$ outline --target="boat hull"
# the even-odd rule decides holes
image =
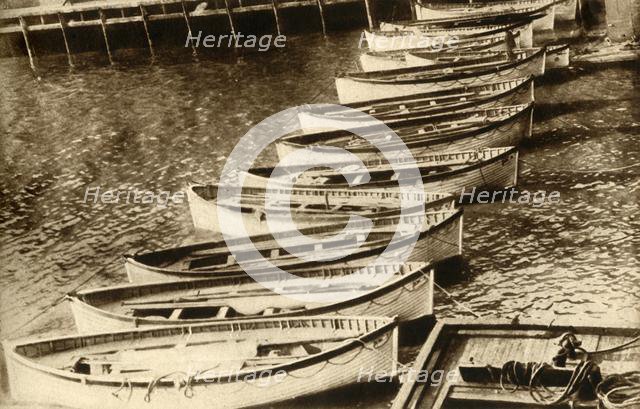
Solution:
[[[524,63],[512,68],[503,68],[494,72],[481,74],[464,78],[443,76],[437,80],[409,82],[394,82],[384,83],[345,76],[336,78],[335,82],[340,104],[346,104],[378,99],[403,96],[464,86],[472,86],[500,80],[523,78],[530,75],[537,76],[543,75],[545,71],[545,51],[538,54]]]
[[[458,138],[446,138],[427,140],[415,147],[409,148],[410,153],[414,156],[419,156],[427,151],[460,151],[489,148],[507,146],[515,146],[532,137],[533,111],[532,106],[501,124],[500,126],[483,131]],[[363,150],[353,150],[352,152],[363,160],[372,160],[380,158],[380,153],[376,148]],[[285,154],[294,151],[299,148],[294,145],[287,145],[282,147],[281,151]],[[318,151],[316,155],[327,155],[327,161],[336,160],[331,154]]]
[[[375,32],[371,32],[365,29],[365,36],[369,50],[375,52],[397,51],[405,49],[411,49],[431,47],[434,52],[438,50],[432,46],[435,45],[446,44],[453,40],[451,48],[455,49],[456,38],[461,37],[467,41],[472,39],[465,36],[472,36],[480,41],[488,37],[483,36],[483,32],[492,31],[485,28],[476,28],[468,27],[456,29],[442,30],[423,30],[418,26],[414,27],[400,26],[389,23],[381,31]],[[533,47],[533,22],[512,30],[519,35],[514,37],[517,46],[524,47]],[[490,34],[489,37],[496,38],[505,38],[505,33]]]
[[[265,375],[264,382],[270,382],[264,387],[246,380],[233,378],[228,382],[226,376],[218,380],[191,380],[186,391],[184,386],[180,388],[172,381],[159,382],[162,375],[168,376],[174,374],[158,374],[152,388],[152,377],[146,382],[129,382],[125,375],[85,375],[52,368],[34,362],[15,352],[13,345],[4,345],[11,395],[16,401],[89,409],[115,409],[138,407],[157,409],[173,409],[183,407],[197,409],[228,408],[265,405],[333,389],[361,381],[358,377],[363,367],[394,374],[397,349],[397,329],[393,327],[380,327],[339,349],[336,353],[320,354],[317,359],[308,359],[299,365],[283,365],[286,374],[281,381],[270,375]],[[103,333],[70,338],[68,342],[74,345],[92,345],[90,340],[103,337],[115,340],[135,339],[137,332]],[[344,325],[349,325],[349,319],[318,317],[318,321],[324,320],[328,324],[337,319]],[[277,338],[284,342],[286,334],[291,332],[290,339],[295,337],[295,330],[282,329]],[[53,340],[50,344],[62,348],[59,341]],[[156,331],[161,334],[170,331],[173,327]],[[229,339],[237,337],[229,330]],[[324,332],[331,331],[331,324]],[[353,319],[352,325],[359,324]]]
[[[445,192],[457,197],[464,191],[468,191],[473,188],[490,191],[506,189],[517,185],[518,163],[518,152],[515,147],[499,149],[488,149],[472,153],[480,159],[472,165],[463,167],[453,171],[433,174],[422,177],[424,192]],[[255,186],[265,185],[269,179],[246,172],[245,182]],[[385,181],[377,183],[376,188],[385,188],[392,192],[399,189],[396,181]],[[462,157],[471,157],[469,152],[442,152],[442,155],[467,155]],[[434,151],[426,148],[423,156]],[[306,186],[322,187],[321,183],[316,185],[310,184]],[[278,183],[278,179],[272,179],[272,183]],[[436,157],[440,154],[435,152],[432,156]]]
[[[598,368],[597,377],[636,371],[640,368],[640,359],[636,348],[612,350],[618,346],[633,343],[637,335],[637,326],[624,327],[580,325],[576,317],[558,322],[527,321],[516,323],[510,323],[504,320],[439,320],[432,330],[417,357],[411,370],[415,374],[439,371],[446,374],[454,373],[460,375],[437,384],[427,384],[416,376],[407,377],[390,409],[421,408],[431,408],[435,409],[469,407],[496,408],[526,408],[540,407],[540,400],[531,394],[531,389],[516,386],[518,382],[499,375],[500,371],[507,362],[534,363],[543,364],[554,360],[561,340],[568,335],[575,338],[586,352],[599,349],[600,353],[589,354],[588,361]],[[569,370],[561,384],[547,382],[548,389],[559,395],[570,377],[570,373],[584,358],[583,354],[569,355],[566,366],[554,368]],[[586,393],[579,398],[569,399],[568,407],[579,401],[579,406],[596,408],[602,402]],[[554,375],[557,383],[560,376]]]
[[[226,206],[218,206],[215,199],[207,200],[196,193],[192,187],[188,187],[187,194],[189,201],[189,207],[195,229],[220,233],[219,218],[228,218],[237,219],[238,212]],[[251,236],[280,233],[288,230],[287,218],[279,208],[270,213],[271,223],[267,223],[264,206],[253,206],[251,212],[241,211],[240,215],[246,231]],[[303,229],[347,222],[351,216],[350,212],[331,211],[312,213],[297,213],[292,209],[292,215],[298,229]],[[383,208],[376,214],[383,216],[395,214],[394,209],[398,207],[400,199],[391,208],[377,201],[375,195],[370,198],[358,197],[350,200],[341,199],[337,200],[332,197],[323,198],[322,202],[329,209],[340,204],[358,203],[362,205],[370,203],[372,210],[368,212],[354,212],[364,217],[370,218],[376,216],[373,212],[373,208],[377,205]],[[446,210],[451,209],[453,205],[450,197],[443,194],[433,193],[425,198],[425,208]],[[233,231],[228,234],[233,235]]]
[[[354,315],[377,316],[396,316],[399,322],[407,322],[433,315],[433,287],[432,276],[426,271],[416,271],[401,279],[395,278],[399,282],[383,286],[369,294],[362,295],[353,299],[333,304],[317,304],[312,309],[279,313],[276,317],[287,317],[318,314],[347,316]],[[104,310],[84,302],[74,297],[69,299],[69,303],[74,319],[77,330],[81,333],[91,333],[121,330],[149,326],[191,325],[196,323],[220,321],[222,319],[199,320],[161,319],[137,318]],[[455,236],[446,235],[441,238],[455,240]],[[460,227],[452,224],[452,229]]]
[[[436,262],[458,256],[462,253],[462,210],[458,209],[454,211],[446,212],[438,219],[437,213],[433,216],[427,216],[436,219],[431,221],[437,223],[421,233],[411,254],[406,262],[424,262],[428,260]],[[174,270],[145,265],[127,256],[125,260],[125,268],[129,282],[134,283],[151,283],[155,282],[218,276],[244,274],[244,271],[236,267],[226,270],[222,269],[217,271],[199,271],[195,274],[188,270]],[[349,259],[338,262],[354,266],[361,266],[374,261],[387,246],[382,246],[362,255],[357,254]],[[273,260],[271,261],[279,267],[288,271],[308,267],[304,261],[295,261],[287,263],[279,263]]]
[[[448,9],[446,4],[442,5],[434,6],[416,3],[415,6],[416,18],[419,20],[429,20],[452,19],[469,17],[475,14],[480,16],[484,14],[490,14],[494,12],[500,13],[500,10],[480,7],[467,7],[462,3],[454,3]],[[525,7],[521,7],[520,13],[529,13],[533,12],[531,5],[537,3],[545,9],[539,10],[543,15],[533,21],[533,30],[538,31],[553,30],[555,19],[555,5],[544,6],[548,1],[542,2],[531,2]],[[518,9],[512,11],[518,13]],[[507,11],[504,7],[502,12]]]

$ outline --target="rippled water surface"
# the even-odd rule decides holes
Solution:
[[[237,140],[256,122],[287,107],[310,102],[338,102],[332,82],[335,73],[354,68],[358,32],[289,38],[286,49],[190,62],[188,56],[179,57],[185,63],[148,65],[141,56],[120,56],[129,66],[106,67],[87,58],[85,66],[70,73],[60,59],[36,81],[25,59],[0,59],[0,122],[3,130],[0,142],[0,259],[0,329],[2,338],[41,334],[59,334],[74,330],[68,306],[59,302],[63,294],[82,285],[97,286],[125,281],[120,254],[180,244],[191,239],[192,229],[186,202],[162,208],[151,204],[98,204],[82,202],[87,185],[105,189],[182,190],[190,180],[214,179]],[[465,253],[470,272],[466,279],[447,288],[457,300],[486,317],[553,319],[591,320],[640,326],[640,264],[638,257],[640,230],[640,156],[639,73],[637,67],[574,68],[547,78],[536,87],[536,142],[522,149],[519,189],[560,191],[561,203],[535,207],[519,204],[472,205],[465,209]],[[363,393],[358,389],[310,400],[308,405],[330,407],[386,407],[394,392],[390,386]],[[439,294],[437,312],[441,317],[470,316],[466,311]]]

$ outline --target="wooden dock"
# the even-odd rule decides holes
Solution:
[[[112,46],[109,36],[110,28],[138,25],[143,27],[150,53],[154,56],[154,43],[150,28],[156,22],[165,21],[184,22],[188,33],[191,34],[191,27],[193,20],[205,17],[226,16],[229,32],[233,34],[238,32],[236,18],[253,13],[272,13],[277,34],[284,32],[282,11],[287,9],[316,8],[323,32],[327,32],[326,10],[334,5],[354,3],[364,3],[369,27],[373,28],[376,24],[374,0],[183,0],[139,0],[135,1],[95,1],[55,6],[42,6],[16,9],[0,10],[0,37],[10,35],[22,35],[25,47],[33,65],[34,54],[33,49],[32,33],[45,32],[60,33],[71,64],[72,53],[69,41],[69,30],[76,28],[95,28],[101,31],[105,47],[110,59]]]

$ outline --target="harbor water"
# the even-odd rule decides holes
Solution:
[[[251,126],[272,114],[295,105],[316,102],[338,102],[332,80],[336,73],[355,69],[359,31],[289,37],[285,48],[262,52],[227,53],[218,58],[204,57],[194,63],[188,50],[162,50],[160,60],[152,66],[143,50],[117,53],[118,66],[105,66],[103,56],[77,56],[82,66],[69,72],[65,57],[51,57],[36,79],[24,58],[0,59],[0,224],[0,338],[53,335],[73,332],[72,317],[61,296],[82,286],[103,286],[126,281],[121,254],[178,245],[194,239],[187,203],[102,203],[84,199],[88,188],[125,191],[180,192],[192,181],[208,181],[216,178],[233,146]],[[464,206],[464,254],[468,267],[464,277],[446,286],[454,299],[485,318],[569,320],[640,326],[640,260],[640,78],[638,66],[574,67],[548,75],[536,84],[534,142],[522,147],[518,190],[560,192],[560,203],[529,204],[509,203]],[[381,384],[348,388],[339,394],[305,399],[307,407],[387,407],[395,392],[395,387]],[[438,317],[473,317],[469,312],[441,293],[436,294]],[[9,404],[4,383],[0,401]],[[297,407],[301,402],[281,406]]]

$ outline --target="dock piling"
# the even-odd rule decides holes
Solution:
[[[107,30],[106,25],[106,18],[104,12],[100,7],[98,10],[100,18],[102,31],[107,53],[109,60],[110,64],[113,65],[114,63],[109,43]]]
[[[416,19],[417,21],[417,15],[415,7],[413,0],[408,0],[410,10],[411,14],[411,19],[415,21]]]
[[[191,26],[189,18],[189,15],[186,9],[186,5],[184,0],[181,0],[181,3],[184,17],[188,32],[188,35],[191,40],[193,38],[192,33]],[[191,47],[193,51],[193,56],[197,58],[197,52],[196,48],[193,43],[193,39],[189,42],[191,43]]]
[[[152,40],[150,34],[148,26],[148,18],[146,10],[142,4],[138,7],[140,8],[141,16],[149,48],[150,54],[153,61],[155,58],[155,53]]]
[[[370,31],[374,29],[376,24],[375,13],[373,9],[373,4],[370,4],[371,0],[364,0],[367,17],[369,27]]]
[[[327,34],[325,20],[324,11],[324,7],[323,0],[317,0],[317,3],[319,11],[322,26],[322,30],[324,37]]]
[[[224,0],[224,2],[229,23],[230,27],[231,33],[234,37],[236,36],[235,25],[234,26],[233,16],[228,0]]]
[[[277,32],[278,35],[281,35],[281,30],[279,16],[277,1],[279,0],[272,0],[272,6],[275,20]]]
[[[67,25],[66,20],[62,14],[63,13],[58,13],[58,18],[60,25],[63,37],[66,53],[68,58],[68,62],[70,67],[74,67],[74,64],[67,35],[66,28],[67,30]]]
[[[19,19],[22,32],[27,50],[29,59],[30,65],[33,71],[36,71],[34,59],[34,54],[35,54],[32,50],[31,45],[29,41],[28,31],[28,27],[26,22],[23,17],[20,17]]]

